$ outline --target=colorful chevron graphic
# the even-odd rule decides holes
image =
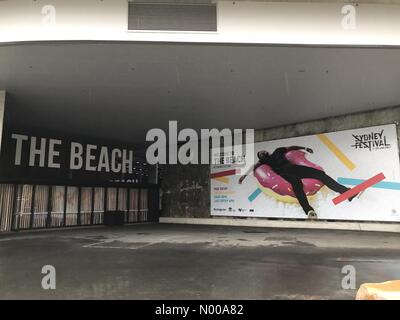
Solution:
[[[379,182],[371,187],[374,188],[387,189],[392,190],[396,190],[400,191],[400,182],[381,181],[383,182]],[[362,179],[348,178],[340,177],[336,180],[341,184],[345,185],[354,186],[360,184],[366,181],[367,180]]]
[[[385,175],[382,173],[380,173],[376,175],[367,180],[366,180],[361,183],[350,189],[344,193],[332,199],[332,202],[336,205],[348,199],[353,196],[354,196],[368,188],[376,184],[385,179]]]
[[[260,188],[257,188],[253,193],[249,195],[248,200],[251,202],[255,200],[258,196],[259,195],[263,192],[262,191]]]
[[[319,139],[336,157],[351,171],[356,168],[356,165],[338,148],[329,137],[324,134],[318,134],[316,135]]]

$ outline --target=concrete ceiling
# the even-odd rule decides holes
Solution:
[[[178,120],[180,128],[264,128],[396,105],[400,105],[400,49],[380,48],[331,48],[186,44],[128,43],[36,43],[0,46],[0,89],[7,89],[10,120],[13,125],[41,127],[77,135],[84,135],[131,143],[137,146],[144,145],[146,132],[152,128],[166,128],[169,120]]]

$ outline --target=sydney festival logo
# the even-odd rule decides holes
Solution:
[[[368,149],[369,151],[383,149],[387,149],[391,146],[387,141],[386,135],[384,135],[384,129],[383,129],[379,132],[373,132],[366,134],[362,134],[358,135],[352,134],[354,138],[354,144],[351,146],[356,149]]]

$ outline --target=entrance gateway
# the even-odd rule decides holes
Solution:
[[[142,157],[135,155],[133,148],[127,145],[105,141],[100,141],[85,137],[71,137],[53,132],[39,132],[35,129],[11,127],[4,122],[1,146],[0,161],[0,231],[5,231],[90,225],[100,225],[105,223],[105,215],[123,214],[123,223],[134,223],[158,220],[158,182],[156,168],[148,165]]]

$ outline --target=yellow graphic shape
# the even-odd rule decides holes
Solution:
[[[317,136],[324,145],[342,162],[350,171],[354,169],[355,169],[356,165],[335,145],[325,134],[317,134]]]
[[[229,182],[229,178],[227,177],[215,177],[217,178],[212,178],[220,182],[222,182],[228,184]]]
[[[215,189],[214,194],[221,195],[231,195],[235,194],[235,191],[220,191],[216,190]]]

